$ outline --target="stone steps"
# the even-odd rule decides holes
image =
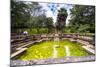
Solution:
[[[87,46],[81,46],[89,52],[93,54],[95,54],[95,50],[94,50]]]
[[[27,50],[27,48],[23,48],[18,51],[12,54],[11,53],[11,58],[13,58],[14,57]]]

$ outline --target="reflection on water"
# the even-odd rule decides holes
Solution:
[[[57,58],[57,56],[58,52],[56,48],[58,45],[54,45],[53,48],[53,58]]]
[[[70,56],[70,50],[68,46],[64,46],[66,50],[66,56]]]
[[[60,35],[56,34],[54,36],[54,40],[53,53],[53,58],[57,58],[58,54],[57,56],[58,52],[56,48],[59,47],[59,36]]]
[[[53,51],[53,58],[57,58],[58,56],[58,52],[57,48],[61,48],[60,43],[59,44],[60,39],[59,38],[59,34],[55,34],[54,38],[54,42]],[[65,49],[66,56],[70,56],[70,51],[69,47],[65,45],[66,46],[61,47],[64,49]],[[62,51],[63,51],[63,50],[62,49]]]

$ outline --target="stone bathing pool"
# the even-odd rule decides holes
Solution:
[[[82,44],[76,43],[77,42],[72,42],[68,40],[52,41],[54,40],[50,41],[46,41],[34,44],[30,47],[28,48],[26,52],[17,59],[18,60],[25,60],[23,61],[28,60],[42,59],[57,58],[61,58],[74,56],[75,57],[79,57],[92,55],[92,54],[87,52],[83,47],[82,49]]]

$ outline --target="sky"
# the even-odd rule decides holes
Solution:
[[[72,7],[72,5],[68,4],[55,3],[40,3],[38,4],[42,6],[43,7],[41,8],[46,10],[46,16],[48,17],[52,17],[54,22],[55,23],[57,19],[58,10],[63,7],[63,8],[67,9],[68,15],[66,20],[66,24],[67,26],[69,22],[68,21],[70,18],[70,10]]]

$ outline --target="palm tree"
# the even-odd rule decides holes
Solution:
[[[64,8],[60,8],[60,10],[58,10],[58,12],[57,21],[55,25],[56,25],[57,32],[58,31],[63,31],[64,28],[66,24],[66,20],[68,15],[67,10]]]

